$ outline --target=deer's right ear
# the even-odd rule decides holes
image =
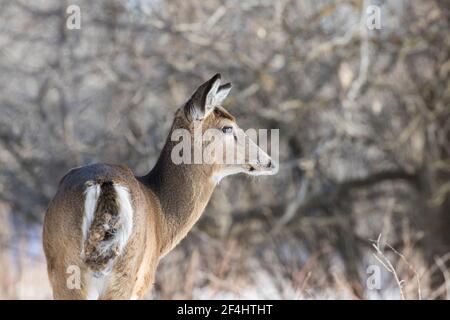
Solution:
[[[220,84],[221,75],[217,73],[209,80],[204,83],[199,87],[197,89],[185,105],[184,110],[186,115],[191,121],[196,120],[201,120],[205,118],[213,109],[215,107],[214,103],[217,91],[218,91]]]

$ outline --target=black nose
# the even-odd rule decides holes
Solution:
[[[268,167],[271,168],[273,167],[271,159],[268,164]]]

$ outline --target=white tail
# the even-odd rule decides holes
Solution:
[[[72,169],[61,181],[57,193],[50,204],[45,217],[43,238],[49,276],[52,285],[54,297],[58,299],[127,299],[144,297],[153,282],[158,261],[183,239],[203,212],[217,183],[225,176],[242,172],[253,175],[270,174],[275,173],[275,165],[268,155],[261,150],[254,154],[246,151],[254,144],[237,125],[233,116],[220,105],[231,89],[231,84],[220,85],[220,75],[217,74],[199,87],[185,105],[176,112],[171,131],[157,163],[150,173],[142,177],[135,177],[128,167],[116,165],[98,164]],[[196,154],[198,146],[201,152],[209,148],[210,162],[196,163],[173,161],[176,155],[189,159],[186,154]],[[214,137],[215,148],[203,141],[199,144],[195,142],[195,130],[200,126],[202,133],[214,128],[218,133]],[[179,147],[171,138],[177,130],[189,133],[188,149],[180,149],[183,154],[179,154]],[[237,150],[235,158],[241,157],[243,161],[231,163],[222,160],[229,150]],[[79,285],[69,285],[68,280],[69,275],[73,281],[79,280]],[[80,274],[68,274],[74,265]],[[217,146],[225,147],[220,153]]]

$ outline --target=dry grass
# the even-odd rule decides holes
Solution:
[[[434,270],[426,269],[424,265],[413,267],[402,254],[391,248],[382,251],[379,243],[375,244],[376,248],[375,252],[380,265],[387,270],[382,276],[383,280],[381,290],[372,291],[364,287],[362,297],[355,294],[355,286],[362,286],[352,282],[339,267],[338,263],[330,267],[331,278],[327,278],[320,257],[333,254],[327,251],[317,252],[298,268],[291,270],[275,259],[270,266],[255,257],[244,257],[234,242],[224,244],[222,253],[215,252],[203,253],[199,250],[187,251],[185,247],[180,247],[163,260],[159,268],[157,282],[153,291],[147,298],[162,299],[365,299],[434,299],[443,295],[447,298],[449,292],[448,271],[443,267],[450,256],[436,258]],[[0,299],[51,299],[51,293],[43,257],[30,257],[25,249],[16,254],[16,250],[2,246],[0,257]],[[444,273],[445,282],[436,289],[429,288],[430,278],[435,271]]]
[[[235,239],[215,239],[196,229],[186,240],[162,261],[157,273],[157,279],[154,288],[147,298],[152,299],[425,299],[448,298],[450,290],[449,273],[445,266],[450,258],[450,254],[435,258],[435,262],[430,268],[409,236],[405,236],[400,250],[389,245],[381,236],[370,246],[363,250],[364,254],[358,266],[359,277],[350,277],[345,268],[345,262],[333,246],[327,245],[313,252],[308,252],[302,245],[301,241],[293,240],[293,236],[287,233],[258,247],[247,246]],[[0,232],[0,270],[0,299],[51,299],[51,294],[39,237],[31,239],[26,234],[19,236],[14,234],[8,226],[8,219],[0,216],[2,228]],[[366,269],[368,265],[378,265],[381,270],[381,290],[370,290],[366,285],[367,276]],[[444,281],[436,287],[431,286],[431,278],[437,274],[442,274]]]

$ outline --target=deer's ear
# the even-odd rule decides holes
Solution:
[[[213,109],[216,105],[216,94],[220,86],[221,75],[217,73],[209,80],[204,83],[199,87],[197,89],[192,96],[188,101],[185,106],[185,112],[190,120],[201,120],[207,116]]]
[[[231,83],[226,83],[228,84],[221,85],[218,89],[215,96],[214,101],[214,106],[216,106],[221,105],[228,95],[232,87]]]

